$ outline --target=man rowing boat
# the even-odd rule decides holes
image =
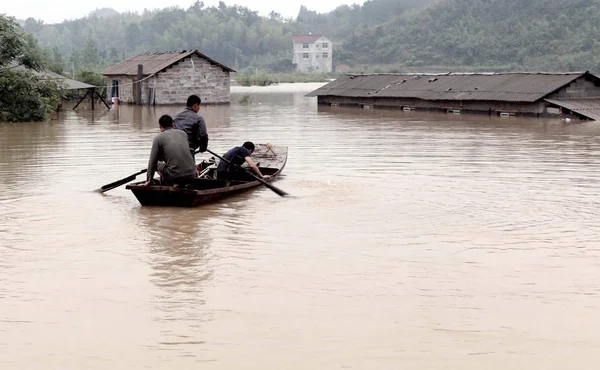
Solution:
[[[217,168],[217,179],[228,180],[233,179],[238,171],[238,166],[241,166],[245,162],[255,173],[259,178],[267,180],[270,179],[270,175],[263,175],[252,159],[251,156],[256,146],[251,142],[247,141],[241,146],[235,147],[231,149],[226,153],[222,157],[228,161],[221,160]],[[227,162],[231,162],[231,164]]]

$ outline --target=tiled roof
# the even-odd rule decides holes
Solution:
[[[472,100],[526,102],[535,102],[587,73],[582,72],[549,73],[543,72],[509,72],[505,73],[456,73],[434,74],[386,74],[364,75],[344,75],[305,96],[377,97],[404,98],[414,98],[426,100]]]
[[[568,109],[581,115],[600,122],[600,99],[545,99],[543,100],[554,105]]]
[[[40,71],[28,70],[37,76],[42,80],[49,80],[54,81],[59,84],[63,86],[66,90],[87,89],[92,88],[96,86],[79,81],[68,78],[64,76],[51,71]],[[25,68],[19,65],[18,69],[25,70]]]
[[[226,66],[210,58],[196,50],[181,50],[181,51],[158,53],[145,53],[130,58],[122,62],[112,66],[101,73],[106,76],[115,75],[126,75],[137,76],[137,68],[138,64],[143,64],[143,75],[151,75],[161,71],[166,68],[191,55],[195,54],[211,63],[221,67],[224,70],[230,72],[236,72],[231,68]]]

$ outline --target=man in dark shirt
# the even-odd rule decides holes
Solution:
[[[202,116],[198,115],[199,109],[200,111],[201,99],[196,95],[190,95],[187,100],[186,107],[183,111],[176,115],[174,119],[174,128],[182,130],[186,133],[190,151],[193,159],[195,156],[195,151],[198,147],[201,153],[206,151],[208,143],[208,136],[205,122]]]
[[[194,160],[188,149],[186,134],[182,131],[173,129],[173,119],[168,115],[163,115],[159,120],[159,124],[161,133],[154,138],[148,164],[146,185],[150,185],[155,173],[158,172],[161,177],[161,183],[184,183],[197,177],[196,165]]]
[[[271,177],[267,175],[263,175],[251,158],[251,156],[256,146],[251,142],[247,141],[242,146],[233,148],[223,155],[223,158],[228,160],[233,165],[231,165],[226,161],[221,160],[217,168],[217,178],[227,180],[231,179],[238,170],[237,166],[241,166],[245,161],[251,169],[255,172],[258,177],[266,180]]]

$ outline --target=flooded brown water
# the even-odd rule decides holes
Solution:
[[[201,113],[207,121],[212,151],[222,152],[247,140],[289,146],[289,159],[282,178],[276,185],[294,196],[285,199],[264,188],[209,206],[192,209],[142,207],[124,186],[100,195],[92,190],[145,168],[158,116],[177,113],[181,107],[132,108],[64,111],[56,122],[0,125],[0,369],[586,369],[595,369],[600,358],[600,124],[545,120],[338,108],[318,109],[315,99],[302,96],[320,85],[283,85],[269,88],[232,88],[232,106],[203,107]],[[248,93],[250,105],[237,103]]]

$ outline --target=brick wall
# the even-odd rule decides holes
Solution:
[[[230,74],[219,67],[196,55],[192,55],[169,68],[164,72],[158,74],[155,81],[153,77],[147,81],[151,88],[155,86],[155,100],[156,104],[185,104],[189,95],[195,94],[201,98],[203,104],[230,104]]]
[[[203,104],[230,104],[230,73],[200,57],[193,55],[168,68],[163,72],[157,74],[147,79],[142,82],[142,103],[148,106],[150,89],[154,89],[154,101],[156,105],[175,104],[185,104],[189,95],[195,94],[201,98]],[[110,76],[108,82],[109,94],[113,79],[119,81],[119,87],[120,103],[135,103],[133,91],[134,87],[130,83],[137,78],[130,76]]]
[[[111,95],[112,81],[114,80],[118,81],[119,93],[118,92],[119,101],[122,103],[134,103],[133,98],[133,87],[132,83],[136,78],[129,76],[108,76],[107,91],[107,95],[109,100],[111,99]]]

